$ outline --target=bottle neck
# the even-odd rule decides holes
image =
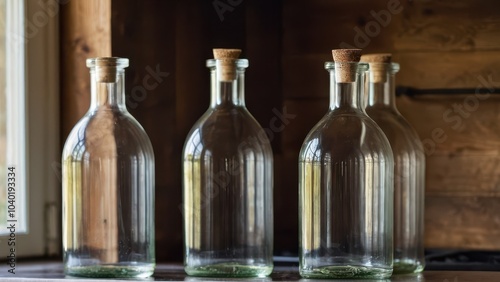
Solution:
[[[210,105],[212,108],[219,107],[232,106],[236,106],[245,107],[244,94],[244,71],[239,69],[236,73],[235,79],[229,80],[224,80],[220,79],[220,76],[214,67],[211,71],[211,101]]]
[[[126,111],[125,96],[124,74],[123,70],[118,72],[114,74],[112,79],[103,79],[102,73],[99,73],[99,70],[91,70],[91,99],[90,108],[91,110],[106,109],[110,109],[122,111]]]
[[[367,98],[366,107],[383,107],[392,109],[396,110],[395,99],[395,94],[394,73],[388,72],[386,81],[379,81],[375,82],[369,78],[368,85],[368,93]]]
[[[361,79],[359,73],[356,74],[356,78],[355,82],[336,82],[335,76],[335,72],[332,68],[330,71],[329,69],[330,77],[330,110],[350,110],[363,111],[363,107],[361,98],[362,96],[362,88],[360,83]]]

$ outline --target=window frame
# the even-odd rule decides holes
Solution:
[[[25,165],[25,172],[20,172],[19,177],[25,176],[25,200],[23,204],[18,203],[18,208],[24,208],[27,213],[26,221],[27,233],[21,232],[16,233],[16,257],[33,257],[60,254],[60,204],[61,200],[59,118],[59,23],[58,15],[60,7],[58,1],[6,0],[6,16],[7,39],[24,54],[24,58],[19,58],[10,66],[18,76],[19,82],[16,89],[7,89],[7,96],[16,93],[25,93],[17,96],[23,100],[18,102],[19,110],[24,107],[24,127],[18,126],[20,132],[24,132],[25,147],[24,154],[16,156],[13,160],[18,166]],[[8,236],[0,236],[0,256],[7,256],[9,248],[6,240]],[[6,48],[15,48],[11,46]]]

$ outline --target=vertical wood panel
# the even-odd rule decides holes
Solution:
[[[132,115],[141,123],[151,140],[155,156],[155,184],[156,198],[155,205],[156,247],[158,260],[178,260],[182,253],[182,229],[180,212],[178,208],[181,199],[180,176],[180,153],[178,147],[179,138],[176,134],[176,60],[175,25],[177,1],[169,1],[153,0],[147,1],[132,0],[128,1],[113,1],[113,55],[130,58],[130,67],[126,69],[126,85],[127,107]]]
[[[176,139],[175,150],[179,153],[177,158],[173,160],[180,168],[179,174],[182,173],[182,152],[185,139],[193,125],[207,109],[209,104],[210,92],[209,70],[206,66],[205,61],[212,56],[211,51],[207,46],[210,39],[210,25],[201,23],[208,21],[208,17],[207,12],[212,11],[203,8],[197,0],[178,1],[176,15],[176,34],[175,38],[176,50],[176,64],[175,68],[176,76],[175,86],[176,96],[176,106],[175,110],[176,124]],[[177,211],[176,215],[182,223],[182,197],[178,197],[176,205]],[[182,190],[182,174],[176,189]],[[182,254],[176,254],[177,260],[182,260]],[[177,232],[182,236],[182,224],[180,229]],[[184,244],[182,237],[179,244]]]
[[[61,138],[65,140],[72,128],[88,109],[90,101],[90,79],[89,70],[86,66],[86,59],[92,57],[111,56],[111,0],[91,0],[89,1],[71,1],[67,4],[61,6],[61,22],[60,26],[61,38],[61,118]],[[117,263],[118,255],[116,249],[118,245],[117,238],[116,206],[102,207],[100,193],[86,193],[89,198],[83,200],[96,206],[90,210],[85,211],[91,225],[88,229],[82,230],[85,238],[101,238],[101,241],[90,241],[86,243],[93,248],[99,250],[110,249],[109,253],[105,251],[99,259],[106,263]],[[97,176],[91,179],[90,189],[98,189],[103,184],[97,181],[107,180],[108,188],[111,192],[116,190],[116,168],[112,164],[104,170],[108,173],[102,176],[102,171],[96,170],[88,172]],[[108,146],[101,146],[95,149],[94,155],[107,154],[115,149],[112,136]],[[90,141],[96,136],[90,131],[88,137]],[[103,216],[109,219],[109,222],[101,220]]]
[[[476,1],[379,1],[368,4],[345,0],[335,1],[311,0],[306,6],[300,1],[290,0],[283,4],[283,21],[284,31],[283,60],[284,94],[288,103],[296,100],[305,106],[300,109],[311,114],[306,105],[326,96],[327,87],[322,81],[327,79],[322,66],[322,62],[330,49],[339,48],[341,42],[356,43],[356,35],[362,32],[367,39],[362,47],[364,52],[392,52],[396,61],[401,63],[401,70],[397,77],[397,84],[423,89],[434,88],[452,89],[463,88],[487,88],[498,87],[500,80],[500,72],[497,66],[500,43],[499,12],[497,2],[492,0]],[[427,158],[426,246],[436,248],[457,248],[500,249],[500,244],[494,242],[489,234],[497,234],[500,230],[498,226],[487,222],[497,222],[496,209],[490,202],[498,201],[498,165],[500,158],[498,130],[498,98],[493,96],[479,100],[476,106],[474,93],[463,95],[433,95],[415,98],[402,97],[397,99],[402,112],[418,131],[422,139],[432,140],[432,130],[439,128],[444,131],[447,140],[436,144],[434,150]],[[284,149],[287,153],[296,150],[300,139],[309,130],[303,127],[292,127],[285,135]],[[385,12],[391,2],[400,4],[402,11],[391,15],[385,27],[373,15]],[[366,37],[369,23],[379,25],[379,30]],[[464,129],[456,130],[451,127],[458,123],[457,118],[464,125]],[[456,110],[456,105],[471,109],[461,114]],[[478,209],[473,203],[489,203]],[[463,209],[460,213],[449,211]],[[475,222],[475,217],[485,217]]]
[[[72,128],[88,109],[90,101],[90,79],[89,70],[85,64],[85,60],[90,57],[111,56],[111,0],[87,0],[85,1],[69,1],[66,5],[61,5],[60,23],[61,41],[61,73],[61,136],[63,143]]]
[[[182,150],[184,139],[193,125],[208,107],[210,96],[210,88],[209,71],[204,62],[213,55],[208,43],[210,39],[209,26],[201,24],[208,20],[206,11],[198,4],[199,0],[187,0],[185,1],[179,1],[176,14],[176,35],[175,39],[176,47],[176,63],[175,67],[176,77],[176,132],[178,140],[177,150]],[[179,166],[181,163],[181,158],[179,158]]]
[[[204,61],[212,57],[211,49],[215,47],[243,48],[243,56],[251,61],[246,77],[247,106],[263,127],[267,127],[273,116],[272,108],[281,109],[281,105],[289,105],[288,112],[299,115],[273,141],[275,156],[275,217],[276,252],[296,251],[297,201],[297,157],[301,142],[318,116],[322,116],[323,103],[328,97],[328,76],[323,67],[323,61],[331,60],[329,51],[342,43],[355,44],[356,29],[365,30],[367,24],[375,20],[372,12],[378,12],[387,8],[389,0],[369,4],[359,1],[335,1],[313,0],[306,3],[297,0],[277,1],[242,1],[220,17],[212,1],[192,0],[181,1],[139,0],[115,1],[113,7],[113,54],[131,58],[131,66],[127,71],[127,92],[140,85],[147,72],[145,67],[160,64],[160,70],[171,74],[157,88],[149,91],[146,98],[132,112],[145,127],[153,142],[157,159],[157,227],[159,259],[180,259],[182,255],[181,213],[178,208],[181,201],[181,151],[184,140],[190,128],[206,109],[209,101],[209,73]],[[495,65],[500,44],[497,39],[500,32],[494,0],[477,1],[400,1],[404,11],[391,16],[390,22],[364,46],[365,52],[395,52],[402,69],[398,77],[399,84],[421,88],[442,87],[449,88],[478,86],[477,75],[492,76],[494,81],[500,81]],[[470,197],[477,192],[482,196],[497,195],[494,159],[483,160],[471,157],[470,144],[477,144],[488,138],[489,154],[493,152],[496,115],[488,114],[496,109],[496,103],[488,100],[466,121],[472,126],[488,126],[487,130],[449,134],[449,142],[436,147],[438,151],[434,157],[428,159],[428,192],[432,198],[427,207],[433,220],[427,220],[427,242],[434,247],[460,246],[466,240],[459,230],[469,231],[472,220],[460,221],[465,226],[456,228],[457,238],[452,244],[443,237],[428,238],[443,231],[444,213],[438,207],[454,193],[461,193],[461,197]],[[418,130],[441,126],[443,111],[455,100],[464,100],[459,96],[455,96],[446,102],[434,103],[411,100],[402,104],[403,111]],[[63,97],[73,112],[86,111],[88,98],[82,99],[65,96],[70,92],[63,88]],[[456,187],[456,182],[449,178],[459,172],[472,181],[476,175],[483,179],[477,189],[472,185]],[[72,51],[71,56],[88,53],[77,36],[73,36],[71,41],[65,40]],[[467,174],[466,163],[479,167],[483,162],[493,167],[478,174]],[[74,113],[63,117],[63,128],[77,119]],[[481,247],[482,235],[468,247]],[[83,72],[74,77],[88,77],[88,70],[83,66]],[[76,66],[72,65],[62,73],[71,73]],[[470,205],[465,205],[469,212],[474,213]],[[72,33],[82,33],[78,27]],[[453,161],[452,155],[458,157],[459,161]],[[463,166],[455,170],[456,165]]]
[[[249,61],[249,67],[245,75],[246,83],[246,90],[245,97],[247,107],[263,128],[267,130],[272,146],[274,158],[274,246],[275,254],[283,254],[285,250],[297,250],[297,226],[295,217],[290,217],[291,214],[297,214],[297,193],[294,193],[294,187],[283,186],[283,177],[288,174],[283,173],[283,155],[281,143],[283,133],[294,120],[288,121],[286,125],[278,118],[276,112],[283,113],[282,92],[281,61],[281,36],[282,32],[281,19],[282,1],[253,0],[246,3],[246,22],[245,26],[246,36],[245,53]],[[291,113],[288,108],[286,113]]]

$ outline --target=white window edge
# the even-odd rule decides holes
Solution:
[[[24,178],[27,174],[26,163],[26,141],[25,137],[26,127],[26,118],[24,114],[26,109],[25,90],[25,55],[24,20],[25,14],[24,5],[24,1],[6,1],[6,44],[5,48],[6,54],[6,94],[6,132],[16,134],[7,134],[7,145],[17,144],[16,148],[7,150],[6,159],[6,167],[15,166],[15,194],[13,214],[15,218],[9,218],[10,211],[7,215],[8,220],[17,220],[14,224],[18,233],[22,233],[26,231],[28,225],[27,208],[25,204],[27,191]],[[2,171],[1,173],[7,173],[7,171]]]
[[[7,0],[11,6],[7,10],[7,14],[18,19],[22,19],[26,22],[16,27],[18,31],[11,29],[12,34],[17,34],[15,39],[23,43],[15,44],[20,50],[25,49],[26,59],[25,64],[16,71],[17,75],[23,75],[25,79],[21,80],[26,82],[18,93],[26,93],[26,98],[21,105],[27,106],[26,116],[22,117],[25,127],[21,128],[26,130],[27,155],[12,156],[11,160],[18,160],[16,166],[27,165],[23,174],[28,176],[25,185],[27,193],[28,207],[25,207],[29,215],[27,219],[28,234],[16,233],[16,257],[33,257],[60,253],[60,197],[61,193],[60,170],[59,111],[59,35],[58,20],[59,6],[58,1],[45,1]],[[4,237],[0,237],[0,257],[7,255],[8,247]]]

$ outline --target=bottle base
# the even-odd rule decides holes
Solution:
[[[410,262],[404,261],[398,261],[400,262],[395,261],[393,265],[393,273],[396,274],[405,274],[418,273],[423,271],[424,267],[423,265],[415,261],[408,261]]]
[[[193,267],[189,266],[185,266],[185,271],[188,275],[192,276],[213,277],[231,277],[235,278],[254,277],[265,277],[271,274],[274,266],[263,265],[259,266],[253,265],[246,265],[235,263],[228,262],[230,263],[222,263],[209,265],[205,265]]]
[[[305,278],[336,279],[340,278],[347,279],[353,278],[368,279],[382,279],[389,278],[392,274],[392,269],[372,267],[360,266],[354,266],[347,265],[343,266],[326,266],[308,269],[300,269],[300,275]]]
[[[73,266],[65,268],[65,274],[69,276],[81,277],[102,278],[147,278],[154,274],[155,264],[147,264],[127,265],[113,264],[111,265],[101,265],[79,266]]]

